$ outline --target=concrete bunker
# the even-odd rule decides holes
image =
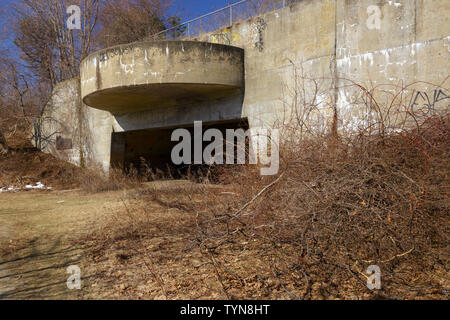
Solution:
[[[168,108],[182,104],[197,103],[214,100],[234,95],[244,90],[244,50],[236,47],[212,43],[192,41],[154,41],[152,42],[141,42],[104,49],[89,56],[81,62],[81,94],[84,103],[94,108],[108,111],[115,115],[148,110],[157,107],[164,107]]]
[[[207,169],[209,167],[204,164],[200,165],[190,164],[174,165],[171,158],[171,153],[174,146],[180,142],[171,140],[172,131],[179,128],[187,129],[191,135],[191,154],[194,155],[194,129],[193,124],[180,126],[155,128],[140,130],[120,132],[113,132],[111,142],[111,166],[128,170],[132,168],[136,169],[138,173],[143,173],[149,169],[162,172],[167,174],[169,172],[176,177],[181,174],[185,174],[189,170],[195,171]],[[234,130],[239,129],[248,130],[249,126],[247,119],[237,119],[225,121],[202,123],[202,134],[207,130],[211,128],[217,129],[221,131],[224,137],[226,137],[226,130],[230,129]],[[237,154],[237,145],[234,148],[234,158]],[[203,142],[202,149],[211,142]],[[227,157],[225,147],[222,157]],[[248,142],[245,147],[248,148]]]
[[[63,139],[72,139],[72,150],[57,150],[55,140],[42,150],[79,165],[99,165],[106,171],[117,156],[111,154],[111,132],[144,130],[148,129],[188,125],[200,119],[203,123],[225,120],[248,118],[252,128],[269,127],[289,121],[289,115],[295,112],[296,75],[318,81],[321,92],[316,102],[321,123],[331,123],[335,114],[339,116],[338,130],[351,130],[367,119],[367,103],[360,98],[360,89],[348,85],[350,79],[368,88],[383,86],[383,91],[399,87],[401,83],[416,84],[407,89],[411,94],[418,95],[419,99],[405,106],[411,110],[419,108],[445,110],[448,82],[449,39],[448,0],[424,1],[407,1],[394,5],[386,0],[378,4],[385,22],[381,24],[381,29],[366,29],[367,8],[356,1],[347,1],[341,6],[334,6],[330,0],[315,1],[299,1],[283,8],[207,33],[201,34],[192,41],[168,41],[140,42],[112,47],[93,53],[80,63],[80,77],[68,80],[57,85],[48,104],[46,118],[55,119],[44,124],[46,135],[56,138],[59,131]],[[315,83],[305,85],[304,92],[314,94],[318,88]],[[71,145],[60,140],[57,147],[64,149]],[[313,125],[318,121],[306,119],[304,124]],[[436,95],[441,89],[445,95]],[[121,138],[119,133],[112,140]]]
[[[132,166],[141,172],[148,168],[163,170],[171,169],[184,170],[185,166],[173,166],[171,159],[171,150],[178,143],[170,141],[173,129],[182,128],[193,130],[193,121],[203,121],[205,131],[212,126],[220,130],[241,128],[247,130],[249,121],[240,118],[244,93],[244,50],[233,46],[194,41],[152,41],[121,45],[105,49],[92,54],[82,61],[80,74],[81,90],[81,98],[86,105],[110,113],[120,128],[119,132],[111,132],[110,165],[127,169]],[[221,106],[221,100],[226,109],[221,108],[218,114],[216,106]]]

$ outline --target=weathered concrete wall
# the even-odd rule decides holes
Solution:
[[[106,171],[109,169],[110,142],[114,119],[110,113],[105,111],[94,109],[85,105],[81,102],[80,89],[80,78],[75,78],[58,84],[55,88],[48,104],[45,109],[43,125],[42,126],[42,135],[47,141],[44,145],[43,151],[50,153],[61,159],[72,163],[79,166],[98,164]],[[57,141],[59,136],[62,140]]]
[[[79,94],[80,86],[79,79],[76,78],[57,84],[50,100],[46,106],[44,111],[41,131],[43,152],[51,153],[61,159],[72,163],[76,165],[80,165],[82,161],[82,148],[80,144],[80,132],[79,128],[80,122],[79,114],[80,102],[80,98]]]
[[[316,84],[320,87],[319,94],[337,86],[336,96],[340,127],[352,126],[368,113],[366,108],[355,101],[361,91],[350,86],[352,80],[370,88],[383,85],[383,90],[399,91],[399,86],[418,81],[422,81],[404,91],[412,98],[419,90],[425,98],[432,100],[436,88],[443,89],[440,97],[433,107],[448,108],[450,33],[450,2],[446,0],[399,0],[395,1],[381,0],[304,0],[283,9],[269,13],[212,33],[201,36],[199,40],[223,43],[241,47],[245,49],[246,91],[242,114],[249,118],[251,126],[264,124],[271,125],[286,113],[286,105],[292,105],[295,88],[301,89],[295,79],[303,77],[315,79],[316,83],[306,80],[306,95],[314,93]],[[330,108],[333,98],[331,94],[319,103],[323,105],[323,115],[329,118],[334,113]],[[420,97],[422,104],[429,102]]]
[[[438,110],[448,109],[450,101],[447,96],[449,92],[450,24],[450,2],[445,0],[381,1],[379,29],[367,27],[368,9],[373,3],[368,0],[362,1],[346,1],[346,5],[337,9],[337,70],[339,77],[338,85],[342,86],[346,83],[342,78],[347,78],[358,81],[369,87],[379,86],[379,90],[398,92],[400,86],[414,84],[404,90],[406,107],[411,109],[415,107],[412,102],[418,92],[433,99],[434,90],[442,90],[441,100],[433,102],[419,99],[418,104],[429,104],[428,109]],[[356,94],[354,89],[339,91],[339,113],[343,123],[353,125],[356,119],[362,119],[367,112],[366,108],[350,103]]]
[[[115,115],[123,114],[151,109],[155,107],[167,107],[178,106],[189,101],[196,103],[229,96],[244,91],[244,53],[242,49],[231,46],[194,41],[154,41],[152,42],[140,42],[108,48],[92,54],[81,62],[81,91],[84,102],[93,107],[109,111]]]
[[[437,110],[449,109],[450,0],[303,0],[285,8],[235,24],[231,27],[200,36],[197,40],[234,46],[245,49],[245,93],[205,100],[179,99],[175,104],[154,106],[138,112],[122,113],[114,117],[109,113],[89,108],[85,112],[90,134],[95,136],[90,147],[92,158],[101,163],[106,170],[109,165],[111,132],[116,132],[191,124],[196,120],[207,122],[236,119],[247,117],[251,127],[284,123],[286,115],[292,112],[293,106],[307,101],[316,108],[305,120],[317,128],[325,128],[337,111],[339,129],[354,128],[367,119],[373,111],[368,109],[361,96],[361,90],[353,85],[351,81],[376,89],[384,95],[374,97],[386,106],[385,97],[407,84],[414,84],[403,89],[402,102],[407,104],[406,108],[421,108]],[[151,81],[152,73],[165,71],[148,66],[141,74],[137,68],[133,73],[118,77],[115,81]],[[117,60],[123,63],[133,58],[133,54],[120,51]],[[91,64],[88,68],[94,68],[86,81],[97,82],[97,65]],[[195,68],[195,61],[178,64],[177,72],[184,72],[187,65]]]
[[[111,135],[114,130],[114,123],[115,125],[114,117],[109,112],[92,108],[83,104],[84,108],[84,124],[83,135],[85,138],[85,143],[86,165],[91,167],[95,164],[100,166],[106,172],[110,169],[111,146]]]

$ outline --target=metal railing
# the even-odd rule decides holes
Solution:
[[[222,8],[208,13],[159,32],[153,35],[154,38],[165,38],[174,39],[186,37],[190,38],[200,34],[209,32],[223,28],[232,26],[235,22],[244,20],[257,15],[283,8],[299,0],[241,0]],[[205,23],[202,23],[207,19],[211,19]]]

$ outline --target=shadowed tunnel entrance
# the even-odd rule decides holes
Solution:
[[[174,165],[171,159],[171,151],[180,141],[171,141],[172,132],[176,129],[181,128],[187,129],[191,134],[191,153],[194,154],[194,127],[192,123],[191,125],[186,126],[166,127],[141,130],[112,133],[111,150],[111,166],[127,169],[134,168],[141,174],[145,173],[150,168],[154,171],[159,171],[165,173],[169,173],[169,169],[173,176],[178,176],[187,172],[188,168],[196,170],[200,167],[203,168],[207,165]],[[247,119],[236,119],[236,120],[216,122],[203,123],[202,126],[203,133],[210,128],[214,128],[220,130],[225,138],[227,129],[240,129],[247,130],[249,127]],[[203,149],[212,142],[203,142]]]

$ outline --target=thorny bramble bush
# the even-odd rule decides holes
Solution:
[[[369,90],[352,82],[353,87],[361,91],[360,101],[372,118],[354,130],[346,130],[337,123],[332,124],[336,129],[333,134],[319,133],[306,125],[311,123],[305,113],[312,114],[317,110],[317,95],[308,103],[298,103],[282,127],[281,164],[279,176],[261,178],[257,169],[245,165],[238,170],[234,168],[223,173],[227,180],[235,181],[233,193],[220,193],[204,187],[201,203],[190,201],[196,216],[197,233],[194,241],[216,266],[216,272],[239,278],[220,255],[221,249],[244,243],[258,242],[261,266],[265,266],[280,282],[291,298],[338,297],[364,297],[409,298],[433,295],[444,299],[448,292],[448,208],[449,204],[448,191],[450,125],[448,107],[425,114],[409,110],[404,92],[408,87],[401,88],[395,93],[375,89]],[[382,291],[372,292],[366,287],[367,279],[366,269],[370,265],[378,265],[382,271]],[[387,105],[380,104],[375,97],[388,93],[391,98]],[[230,290],[231,285],[223,283],[224,290]],[[259,279],[267,279],[260,272]]]
[[[217,168],[208,172],[205,182],[181,185],[170,192],[143,188],[131,196],[144,201],[134,208],[131,201],[125,201],[127,219],[116,217],[121,223],[116,231],[108,229],[108,239],[137,237],[141,241],[156,234],[151,206],[157,203],[168,209],[184,212],[176,227],[163,224],[157,226],[158,232],[176,232],[177,237],[183,239],[183,250],[175,257],[174,248],[160,255],[171,255],[167,259],[181,259],[194,250],[199,250],[215,274],[225,296],[236,299],[252,297],[268,298],[281,296],[294,299],[369,299],[382,298],[405,299],[423,298],[446,299],[448,294],[448,227],[449,121],[448,104],[438,110],[414,111],[406,93],[412,86],[383,90],[379,87],[369,89],[348,80],[341,80],[357,93],[350,103],[361,111],[363,121],[348,126],[335,112],[330,123],[324,121],[321,112],[335,111],[334,92],[320,86],[318,81],[300,75],[284,104],[288,107],[278,123],[280,130],[280,170],[278,176],[262,177],[257,166],[242,165]],[[373,291],[367,288],[367,268],[370,264],[381,267],[382,289]],[[162,289],[165,285],[161,278],[155,276]],[[311,98],[304,97],[306,92],[312,92]],[[219,182],[221,186],[211,185],[210,181]],[[149,270],[155,270],[152,263]]]

